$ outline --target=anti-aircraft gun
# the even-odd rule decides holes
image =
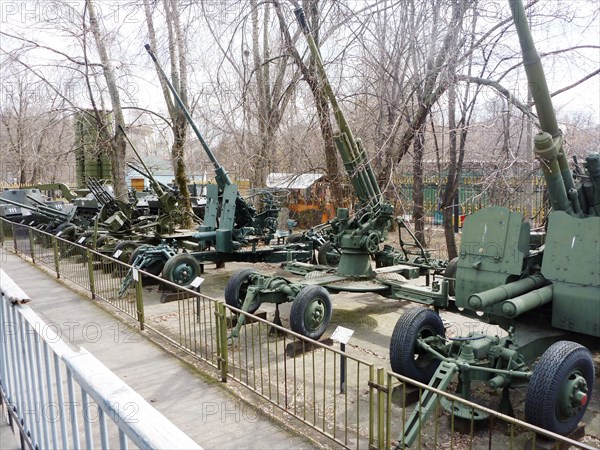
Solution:
[[[334,268],[294,262],[287,263],[286,267],[291,273],[306,274],[304,283],[295,283],[281,276],[263,275],[250,269],[242,270],[230,279],[225,290],[225,299],[228,304],[248,312],[255,312],[263,301],[278,304],[293,301],[289,322],[292,330],[316,340],[325,332],[331,317],[332,309],[328,291],[372,292],[391,298],[406,298],[423,303],[446,306],[448,302],[448,281],[433,281],[431,289],[407,283],[406,278],[413,279],[423,275],[430,276],[444,271],[445,262],[431,259],[421,246],[419,255],[409,255],[407,251],[400,252],[389,246],[380,249],[380,245],[386,240],[394,215],[393,207],[384,199],[366,152],[360,139],[355,138],[334,94],[327,77],[319,50],[313,38],[302,9],[297,7],[295,14],[306,38],[317,69],[320,82],[328,99],[339,130],[334,137],[335,143],[358,200],[356,211],[352,217],[348,208],[338,208],[335,219],[330,223],[329,242],[322,242],[323,247],[329,246],[339,250],[339,264]],[[244,323],[243,315],[231,335],[235,337]],[[373,261],[380,261],[373,270]],[[400,226],[405,226],[397,218]]]
[[[469,400],[471,383],[486,383],[490,388],[503,390],[500,410],[508,414],[512,411],[507,389],[528,383],[525,401],[525,418],[529,423],[566,436],[574,431],[582,418],[592,395],[594,378],[594,365],[590,351],[583,344],[589,336],[599,338],[600,331],[600,153],[588,154],[584,164],[585,172],[578,168],[575,180],[570,170],[562,135],[557,123],[540,58],[535,48],[521,0],[508,0],[519,38],[526,72],[537,113],[541,130],[534,138],[535,153],[544,175],[552,210],[548,217],[545,234],[533,233],[521,214],[501,207],[484,208],[467,217],[464,224],[455,278],[455,304],[461,310],[476,312],[489,322],[500,325],[507,333],[506,337],[490,336],[475,331],[463,336],[445,338],[444,324],[438,314],[431,309],[413,308],[399,318],[391,337],[390,354],[392,369],[396,372],[444,390],[458,374],[458,395]],[[453,409],[454,417],[477,420],[486,419],[486,415],[439,399],[437,393],[425,393],[407,422],[397,444],[399,448],[412,445],[439,400],[446,410]]]
[[[181,208],[179,204],[179,199],[177,194],[174,189],[169,188],[156,180],[146,165],[135,147],[121,126],[119,124],[119,129],[123,134],[145,171],[143,171],[130,164],[129,166],[148,179],[151,187],[155,193],[161,206],[159,215],[157,219],[158,225],[158,234],[172,234],[175,230],[175,225],[183,223],[184,215],[189,214],[195,222],[199,223],[201,220],[191,212],[186,211]]]
[[[73,220],[77,209],[72,205],[59,201],[45,202],[39,190],[30,188],[28,189],[14,189],[3,192],[0,198],[0,203],[6,203],[17,207],[26,212],[21,212],[20,219],[29,225],[38,227],[44,229],[52,230],[64,223],[68,223]]]
[[[293,259],[307,261],[312,258],[312,246],[304,244],[282,245],[269,245],[277,233],[277,219],[280,208],[272,195],[263,196],[263,209],[259,214],[252,204],[245,200],[241,195],[236,184],[232,183],[227,173],[207,144],[178,93],[166,75],[149,45],[144,46],[155,64],[161,77],[166,84],[214,167],[216,184],[207,184],[206,189],[207,202],[205,208],[204,221],[190,237],[176,246],[163,243],[157,246],[148,246],[140,250],[132,264],[137,268],[164,266],[162,273],[164,278],[181,286],[190,287],[201,272],[200,263],[213,262],[219,266],[228,261],[259,262],[283,262]],[[130,278],[126,278],[121,287],[121,292],[126,291]],[[187,252],[179,253],[179,248],[184,248]]]
[[[207,235],[197,234],[196,239],[207,239],[216,241],[217,248],[222,245],[229,246],[225,243],[230,237],[226,227],[217,225],[217,218],[219,199],[221,199],[222,208],[235,210],[233,217],[222,218],[227,222],[231,222],[231,228],[243,229],[253,227],[256,213],[254,207],[242,198],[236,185],[232,183],[227,172],[220,164],[203,137],[178,93],[170,81],[160,65],[149,44],[145,44],[145,48],[155,64],[163,80],[167,85],[170,91],[214,167],[216,185],[207,185],[207,216],[199,231]]]
[[[98,250],[104,253],[109,253],[114,256],[115,251],[121,250],[118,257],[124,262],[129,262],[129,256],[139,245],[156,245],[167,239],[176,240],[188,239],[192,233],[188,230],[178,230],[177,226],[182,223],[183,217],[186,212],[179,208],[178,197],[175,192],[157,181],[151,174],[137,150],[123,129],[119,124],[119,131],[122,133],[145,170],[141,170],[130,164],[130,166],[148,178],[160,204],[158,214],[149,215],[146,210],[137,208],[136,202],[137,198],[131,198],[127,201],[120,201],[97,180],[92,177],[86,177],[85,184],[96,200],[100,207],[95,226],[93,231],[87,230],[77,239],[77,243],[88,246],[99,232],[102,239],[102,245]],[[200,222],[199,218],[192,214],[193,221]]]

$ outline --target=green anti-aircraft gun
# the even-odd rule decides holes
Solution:
[[[201,264],[211,262],[220,267],[227,261],[258,262],[283,262],[293,260],[310,261],[314,255],[312,245],[304,243],[284,245],[270,245],[271,241],[276,238],[279,208],[273,196],[268,193],[262,197],[263,205],[261,211],[257,212],[254,206],[240,195],[237,185],[233,183],[207,144],[178,93],[162,69],[148,44],[146,49],[153,60],[160,74],[214,166],[216,184],[207,184],[206,189],[207,202],[205,208],[204,221],[186,241],[176,245],[161,244],[157,246],[146,246],[137,253],[136,258],[132,263],[136,268],[144,270],[148,267],[162,267],[162,276],[169,281],[184,287],[190,287],[201,273]],[[129,283],[127,277],[122,286],[121,292],[125,291]]]
[[[593,389],[594,366],[590,350],[575,341],[585,342],[585,336],[600,337],[600,154],[592,153],[587,156],[583,171],[578,168],[574,179],[569,168],[561,131],[558,126],[539,56],[535,48],[521,0],[509,0],[523,55],[524,65],[538,115],[541,131],[534,137],[535,153],[544,174],[553,211],[549,214],[546,233],[532,233],[522,214],[498,207],[485,208],[467,217],[463,229],[460,253],[456,267],[456,306],[461,310],[476,312],[492,323],[498,324],[508,332],[507,337],[489,336],[475,331],[463,336],[447,337],[440,316],[432,310],[418,307],[410,310],[399,318],[391,337],[390,354],[392,369],[396,372],[444,390],[458,374],[458,395],[469,399],[471,383],[480,382],[503,392],[500,408],[504,413],[512,413],[507,388],[526,385],[525,417],[528,422],[556,433],[567,435],[575,430],[589,404]],[[411,446],[439,399],[435,393],[429,392],[422,396],[398,441],[398,447]],[[453,409],[454,416],[477,420],[486,418],[485,414],[441,401],[445,409]]]
[[[381,244],[385,242],[394,216],[393,207],[384,199],[366,152],[360,140],[354,137],[351,129],[338,104],[326,74],[319,50],[312,36],[302,9],[298,8],[294,11],[306,38],[317,68],[320,80],[331,106],[339,131],[334,137],[337,148],[358,199],[358,204],[355,214],[351,216],[347,208],[338,208],[335,219],[330,223],[329,241],[322,244],[339,250],[339,264],[334,268],[293,262],[286,264],[286,268],[293,273],[306,274],[304,282],[295,283],[282,276],[263,275],[251,269],[241,270],[230,279],[225,289],[225,299],[228,304],[248,312],[255,312],[263,302],[279,304],[292,301],[290,320],[292,330],[313,339],[319,339],[328,326],[332,311],[331,302],[328,291],[373,292],[389,298],[405,298],[438,306],[447,306],[449,284],[447,280],[435,281],[430,284],[430,276],[444,273],[447,262],[433,259],[421,248],[417,255],[411,255],[406,250],[398,251],[387,245],[380,249]],[[405,280],[426,276],[428,286],[417,286]],[[231,335],[236,337],[244,321],[242,315]],[[405,225],[396,219],[401,227]]]

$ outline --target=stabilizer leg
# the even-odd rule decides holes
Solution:
[[[420,432],[421,426],[425,425],[429,417],[434,410],[438,399],[438,394],[426,389],[422,394],[410,417],[405,424],[402,435],[398,439],[395,449],[400,449],[411,446],[417,438]],[[445,390],[452,380],[458,369],[457,364],[442,361],[428,385],[439,390]]]

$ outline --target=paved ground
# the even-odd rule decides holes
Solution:
[[[30,306],[47,322],[60,326],[63,339],[75,346],[82,346],[93,354],[195,441],[205,448],[313,448],[315,443],[283,427],[272,418],[258,414],[252,407],[241,401],[212,378],[204,377],[158,347],[143,336],[131,329],[86,298],[79,295],[15,255],[2,251],[0,255],[0,266],[32,299]],[[11,436],[9,427],[3,423],[0,427],[0,449],[18,448],[18,440]]]
[[[13,434],[6,420],[5,420],[3,416],[0,420],[0,448],[3,450],[15,450],[20,449],[20,443],[19,445],[18,435],[13,435]]]

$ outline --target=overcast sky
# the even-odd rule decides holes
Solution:
[[[125,101],[135,102],[138,106],[164,110],[164,100],[155,88],[158,84],[158,79],[142,46],[146,40],[143,9],[127,1],[96,1],[100,13],[104,18],[106,28],[118,30],[120,36],[129,36],[124,42],[119,42],[119,49],[112,48],[112,54],[129,54],[126,62],[133,76],[123,77],[120,87],[131,95]],[[74,22],[78,22],[71,9],[82,11],[82,1],[74,0],[65,2],[61,5],[51,1],[26,1],[0,0],[0,26],[4,32],[14,33],[69,54],[80,54],[81,50],[63,36],[70,30],[58,31],[55,25],[67,18]],[[569,5],[575,13],[572,23],[546,29],[534,28],[534,40],[540,53],[551,51],[569,46],[600,45],[600,23],[597,16],[594,23],[586,29],[582,28],[585,18],[594,13],[593,8],[598,9],[598,4],[579,0],[561,1],[560,6]],[[580,57],[553,59],[544,59],[543,62],[551,92],[568,86],[600,66],[600,50],[587,50],[578,51]],[[600,77],[598,75],[573,89],[552,99],[556,108],[573,113],[589,114],[600,124]],[[57,56],[45,51],[37,51],[27,56],[27,62],[40,65],[45,59],[49,61]],[[205,0],[208,9],[219,7],[224,13],[223,20],[227,20],[228,10],[234,20],[234,9],[223,8],[227,1]],[[210,86],[203,86],[204,81],[192,78],[194,92],[211,91]],[[4,52],[13,49],[17,44],[1,37],[0,46]],[[552,13],[552,0],[542,3]],[[0,53],[0,61],[6,62],[6,53]],[[200,48],[206,42],[191,42]],[[85,86],[78,86],[74,89],[84,92]],[[497,6],[503,9],[504,2],[500,1]],[[195,36],[196,41],[202,41],[203,37]],[[85,96],[81,94],[80,101],[85,101]],[[191,74],[199,77],[198,71]],[[3,79],[3,89],[7,88]]]

